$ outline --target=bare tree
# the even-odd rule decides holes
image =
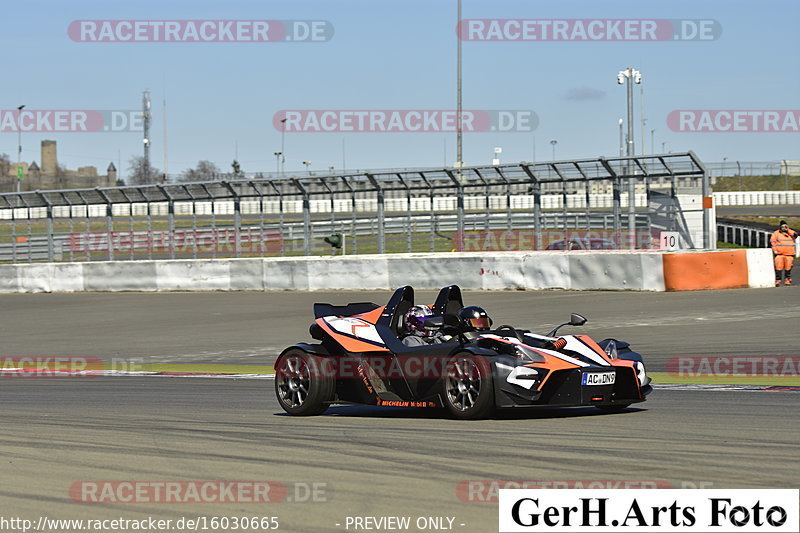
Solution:
[[[8,154],[2,153],[4,154],[0,154],[0,176],[8,176],[11,168],[11,163]]]
[[[181,176],[180,181],[187,182],[212,181],[219,178],[220,170],[213,162],[206,160],[200,160],[195,169],[187,169]]]
[[[160,170],[150,165],[148,169],[147,167],[144,156],[133,156],[129,161],[129,182],[133,185],[143,185],[162,182],[162,175]]]

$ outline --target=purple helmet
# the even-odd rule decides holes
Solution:
[[[433,315],[431,308],[425,305],[415,305],[408,310],[404,316],[404,327],[407,333],[415,333],[422,336],[428,336],[434,333],[427,331],[422,327],[426,319],[427,318]]]

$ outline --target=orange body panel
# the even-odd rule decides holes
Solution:
[[[369,312],[356,315],[354,315],[355,318],[359,318],[374,325],[385,310],[385,306],[381,306]]]
[[[348,352],[354,353],[358,352],[381,351],[389,351],[388,348],[380,346],[370,343],[361,341],[342,334],[330,328],[321,317],[314,321]]]

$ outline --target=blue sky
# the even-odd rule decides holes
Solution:
[[[206,158],[227,171],[236,151],[245,171],[273,171],[282,136],[271,122],[277,110],[455,109],[456,0],[194,1],[29,1],[7,5],[2,43],[6,81],[0,91],[0,109],[11,110],[22,104],[37,110],[115,110],[140,108],[142,90],[150,89],[153,103],[152,162],[164,170],[164,103],[166,99],[168,172],[178,173]],[[540,120],[535,132],[488,132],[464,134],[465,164],[489,164],[494,147],[503,147],[502,162],[552,159],[551,140],[557,140],[556,159],[618,154],[618,118],[625,116],[625,88],[616,84],[617,72],[631,65],[641,71],[645,81],[635,91],[637,153],[641,150],[640,89],[643,93],[647,152],[651,151],[651,131],[658,152],[694,150],[704,161],[800,159],[800,133],[690,133],[670,131],[665,120],[670,111],[690,109],[800,110],[800,32],[796,30],[800,6],[795,0],[753,2],[723,1],[703,2],[463,0],[463,17],[495,19],[714,19],[722,25],[722,35],[714,41],[608,42],[463,42],[463,104],[465,109],[533,110]],[[151,20],[323,20],[331,23],[336,33],[330,41],[314,43],[91,43],[71,41],[66,29],[73,20]],[[302,160],[312,160],[311,170],[343,167],[343,145],[347,168],[438,166],[455,162],[455,133],[291,133],[285,137],[286,170],[303,169]],[[130,156],[142,154],[141,133],[23,133],[23,161],[38,160],[41,139],[58,140],[59,161],[69,168],[93,164],[103,170],[111,160],[127,169]],[[16,160],[17,134],[0,132],[0,150]]]

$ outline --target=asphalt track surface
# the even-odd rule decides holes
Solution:
[[[115,358],[136,359],[152,363],[232,363],[271,364],[282,349],[294,343],[312,341],[308,333],[314,301],[341,304],[366,300],[385,305],[391,295],[389,291],[343,291],[300,293],[279,292],[261,293],[159,293],[9,294],[0,296],[0,336],[4,356],[76,356],[97,357],[110,362]],[[660,371],[669,358],[680,355],[796,355],[800,338],[800,286],[774,288],[666,293],[579,291],[520,291],[464,292],[464,303],[484,306],[497,325],[508,324],[546,334],[556,324],[568,321],[571,311],[583,314],[590,320],[582,328],[565,328],[562,332],[586,333],[597,339],[614,338],[625,340],[645,356],[650,371]],[[436,291],[417,291],[416,301],[431,304],[435,298]]]
[[[483,501],[498,487],[488,480],[524,480],[561,483],[598,480],[639,486],[729,488],[796,488],[799,482],[800,392],[656,390],[647,402],[620,414],[607,415],[590,408],[504,412],[489,420],[470,422],[451,421],[434,410],[336,406],[320,417],[298,418],[284,415],[275,402],[271,380],[150,377],[106,377],[73,379],[0,378],[0,401],[2,405],[0,508],[3,516],[95,519],[155,517],[169,519],[223,516],[279,516],[281,532],[345,531],[346,516],[454,517],[454,531],[497,531],[497,504]],[[390,293],[347,293],[56,294],[0,296],[3,355],[73,355],[146,359],[155,362],[268,362],[280,347],[307,338],[312,302],[385,301]],[[613,336],[631,341],[648,359],[651,370],[674,355],[729,354],[793,355],[800,339],[797,287],[656,294],[595,292],[467,292],[464,300],[485,306],[498,324],[508,322],[542,331],[578,310],[591,319],[581,331],[598,337]],[[127,481],[272,480],[289,487],[289,501],[269,504],[217,503],[75,503],[68,490],[77,481]],[[317,501],[304,501],[305,487],[317,483]],[[434,293],[420,292],[417,301],[432,301]]]

